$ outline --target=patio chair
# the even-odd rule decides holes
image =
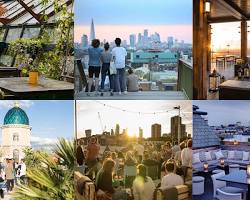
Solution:
[[[133,181],[136,176],[137,169],[136,166],[129,166],[125,165],[124,168],[124,186],[127,187],[132,187],[132,185]]]
[[[218,173],[211,176],[213,183],[213,187],[214,195],[213,193],[214,198],[216,198],[220,199],[219,196],[222,196],[221,199],[225,200],[224,199],[222,193],[232,194],[236,194],[241,196],[241,195],[246,191],[240,188],[228,186],[226,185],[226,181],[221,181],[216,179],[220,179],[218,178],[225,176],[225,172],[220,172],[222,173]]]
[[[237,193],[231,193],[223,192],[222,190],[218,189],[217,190],[218,195],[217,193],[217,199],[222,200],[243,200],[242,195],[243,194]]]

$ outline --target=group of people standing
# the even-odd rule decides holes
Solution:
[[[143,143],[139,141],[136,144],[127,146],[125,151],[113,152],[115,151],[104,151],[101,157],[100,146],[98,143],[97,138],[92,137],[87,146],[84,147],[83,144],[78,145],[77,150],[77,159],[79,166],[80,172],[88,177],[95,182],[97,195],[97,199],[104,200],[127,199],[126,192],[118,188],[116,183],[123,179],[124,188],[131,188],[133,199],[138,200],[142,199],[149,200],[153,200],[154,191],[159,186],[162,190],[187,183],[187,182],[192,180],[192,140],[190,139],[178,144],[172,145],[169,141],[160,146],[152,143]],[[136,169],[136,173],[131,176],[124,176],[126,166]],[[160,172],[153,177],[148,174],[149,172],[147,168],[150,166],[156,166],[156,173]],[[154,181],[156,179],[161,180],[159,185],[156,185]]]
[[[134,92],[139,90],[138,77],[134,74],[132,69],[128,70],[129,75],[126,81],[125,70],[127,52],[125,48],[121,46],[121,39],[116,37],[115,42],[116,46],[110,52],[110,47],[109,43],[104,43],[104,51],[100,46],[100,40],[96,39],[92,40],[91,47],[88,48],[89,59],[88,78],[87,94],[89,97],[92,90],[93,84],[94,86],[95,95],[99,95],[99,78],[101,72],[101,96],[105,95],[104,94],[104,89],[106,77],[107,75],[109,78],[109,87],[110,95],[113,96],[115,91],[118,95],[126,94],[126,91],[132,91]]]
[[[12,159],[8,159],[7,157],[5,164],[1,163],[0,166],[1,178],[0,176],[1,194],[2,198],[3,196],[3,189],[6,185],[7,192],[10,193],[11,193],[14,188],[14,186],[19,184],[20,183],[25,183],[26,179],[26,165],[23,159],[22,158],[20,163],[16,162]]]

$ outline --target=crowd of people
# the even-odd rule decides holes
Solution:
[[[112,96],[115,94],[121,95],[122,94],[126,94],[126,92],[135,92],[139,91],[139,80],[138,76],[134,74],[133,70],[130,68],[127,72],[128,74],[126,78],[126,73],[125,68],[127,52],[125,48],[121,46],[121,39],[116,37],[115,42],[116,46],[111,51],[109,43],[104,43],[104,49],[100,48],[100,40],[96,39],[93,40],[91,45],[88,49],[89,59],[88,78],[87,95],[90,96],[91,92],[94,91],[95,95],[99,95],[104,96],[105,87],[105,80],[108,75],[109,81],[109,87],[110,95]],[[101,93],[99,93],[99,84],[101,85],[100,89]],[[101,84],[99,78],[101,73]]]
[[[0,194],[1,198],[4,198],[4,191],[7,190],[7,193],[11,194],[15,186],[21,183],[25,183],[26,181],[26,165],[23,158],[19,163],[12,159],[7,158],[5,163],[1,162],[0,163]]]
[[[163,190],[187,183],[192,181],[192,141],[191,139],[183,141],[182,143],[173,145],[169,142],[167,142],[161,145],[150,142],[142,142],[138,141],[136,144],[130,145],[119,151],[110,151],[108,147],[102,154],[100,151],[100,147],[96,137],[91,137],[87,146],[79,143],[77,147],[77,153],[78,171],[87,176],[95,183],[96,189],[97,199],[107,200],[124,199],[128,199],[128,193],[126,189],[129,188],[131,192],[130,196],[136,200],[143,199],[148,200],[152,200],[156,188],[159,188]]]

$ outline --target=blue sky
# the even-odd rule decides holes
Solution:
[[[235,123],[239,121],[243,123],[245,125],[250,125],[250,114],[249,116],[250,110],[250,101],[225,101],[219,100],[221,101],[193,101],[193,105],[195,105],[199,106],[200,110],[200,111],[204,111],[208,112],[208,121],[209,125],[217,125]]]
[[[69,139],[73,138],[74,134],[74,101],[19,101],[20,106],[27,114],[29,118],[32,129],[31,141],[36,142],[43,143],[51,143],[60,137],[64,137]],[[3,124],[4,117],[8,110],[13,107],[14,101],[0,101],[0,124]]]
[[[89,0],[75,0],[75,25],[89,25],[92,17],[94,19],[96,24],[123,25],[135,25],[137,24],[142,25],[146,24],[147,25],[161,25],[168,24],[166,25],[179,24],[192,24],[192,0],[101,0],[97,1]]]

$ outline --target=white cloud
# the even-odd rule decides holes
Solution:
[[[30,137],[31,143],[32,143],[36,145],[42,146],[43,145],[54,145],[56,144],[58,139],[56,138],[47,138],[36,136],[32,136]]]
[[[9,108],[13,107],[14,103],[16,102],[18,103],[20,107],[24,108],[28,108],[34,105],[34,101],[28,100],[24,100],[14,101],[10,100],[6,100],[4,101],[0,101],[0,109],[3,108]]]

